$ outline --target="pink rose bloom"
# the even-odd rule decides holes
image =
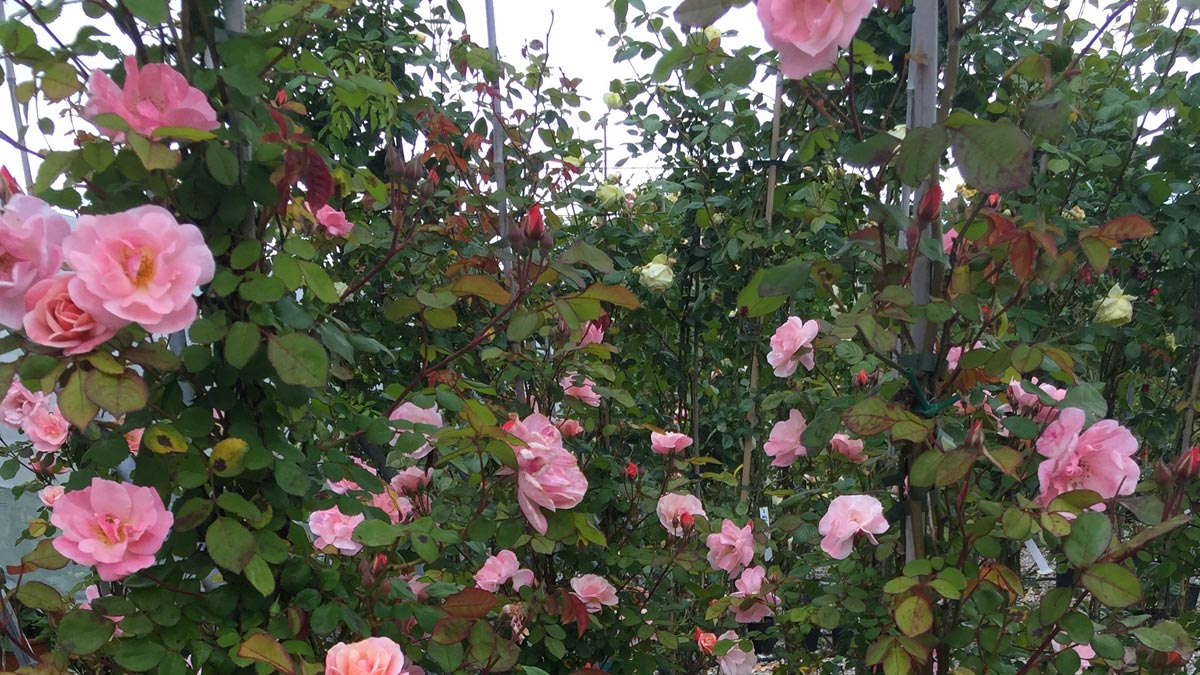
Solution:
[[[1097,658],[1094,649],[1089,645],[1076,643],[1071,645],[1069,648],[1075,651],[1080,656],[1080,666],[1076,674],[1082,674],[1086,669],[1090,668],[1092,659]],[[1058,642],[1052,642],[1054,652],[1056,653],[1068,648],[1068,646]]]
[[[720,675],[752,675],[757,661],[757,657],[753,650],[746,651],[741,648],[737,634],[731,630],[720,635],[718,639],[722,641],[731,641],[736,644],[723,655],[717,657]]]
[[[542,534],[547,531],[548,523],[541,509],[555,510],[572,508],[581,502],[588,487],[588,481],[580,469],[575,455],[563,447],[560,433],[547,418],[537,412],[511,427],[510,432],[522,440],[523,444],[513,446],[517,461],[517,495],[521,510],[535,530]]]
[[[0,325],[15,330],[22,329],[25,312],[25,295],[32,286],[57,274],[63,263],[62,242],[70,233],[70,227],[65,218],[53,210],[43,201],[34,197],[19,194],[13,196],[0,212]]]
[[[1014,379],[1009,383],[1007,392],[1009,401],[1020,415],[1027,416],[1039,423],[1044,424],[1054,420],[1058,415],[1058,409],[1044,404],[1036,393],[1025,390],[1019,379]],[[1055,401],[1062,401],[1067,394],[1067,390],[1056,387],[1049,383],[1039,383],[1035,376],[1030,382]]]
[[[127,431],[123,436],[127,444],[132,455],[137,455],[140,449],[143,436],[145,432],[144,427]]]
[[[14,430],[19,429],[38,406],[48,405],[49,396],[40,392],[33,392],[26,388],[18,379],[14,379],[0,404],[0,422]]]
[[[405,671],[405,657],[400,646],[390,639],[382,637],[371,637],[354,643],[336,643],[327,653],[325,663],[325,675],[403,675]]]
[[[158,492],[152,488],[116,482],[94,477],[89,487],[65,493],[55,502],[50,521],[62,533],[52,541],[54,548],[65,557],[81,565],[94,566],[102,581],[116,581],[151,566],[173,524],[173,515],[166,509]]]
[[[712,654],[718,639],[715,633],[708,632],[704,632],[697,628],[695,634],[698,649],[705,654]]]
[[[942,243],[943,253],[950,254],[953,249],[954,243],[960,233],[952,227],[950,227],[942,234]]]
[[[179,224],[170,212],[158,206],[146,205],[113,215],[80,216],[76,230],[63,241],[63,252],[68,263],[76,272],[69,285],[69,292],[76,305],[97,321],[113,329],[118,329],[131,321],[154,333],[169,333],[187,328],[196,319],[197,307],[192,291],[213,279],[215,263],[199,229],[190,224]]]
[[[37,493],[39,498],[44,505],[49,508],[53,508],[58,499],[64,495],[65,491],[62,486],[52,485],[44,488]]]
[[[65,356],[87,353],[113,336],[118,331],[96,321],[91,315],[77,306],[68,294],[68,284],[74,275],[64,274],[42,280],[30,288],[25,297],[26,313],[23,320],[26,335],[35,343],[62,350]]]
[[[427,590],[431,583],[423,581],[414,576],[408,580],[408,584],[409,588],[415,597],[419,600],[429,599],[429,595]]]
[[[678,537],[684,536],[684,526],[682,522],[682,515],[687,514],[694,518],[695,516],[707,517],[700,500],[694,496],[675,493],[669,493],[664,495],[658,500],[656,510],[660,522],[670,535]]]
[[[807,456],[807,450],[800,440],[807,426],[806,420],[798,410],[791,409],[787,420],[778,422],[774,425],[764,446],[764,452],[773,459],[771,465],[781,467],[791,466],[800,456]]]
[[[330,236],[339,237],[344,237],[353,229],[354,225],[347,220],[344,212],[333,208],[332,206],[326,205],[313,212],[311,203],[305,205],[313,214],[317,221],[326,231]]]
[[[819,522],[818,533],[824,536],[821,547],[827,554],[836,559],[843,559],[849,556],[852,550],[855,536],[862,532],[873,544],[879,544],[874,535],[888,531],[889,525],[884,515],[882,504],[874,497],[866,495],[844,495],[835,498],[831,503],[827,512]]]
[[[356,482],[348,477],[337,481],[326,480],[327,488],[337,494],[346,494],[353,491],[356,492],[363,491],[363,488]],[[350,458],[354,464],[371,474],[377,477],[378,473],[376,469],[368,465],[361,459],[357,457]]]
[[[573,437],[583,432],[584,430],[583,426],[576,420],[572,419],[566,419],[557,423],[557,427],[563,437]]]
[[[852,462],[861,463],[867,459],[867,455],[864,454],[864,442],[859,439],[851,439],[848,435],[839,433],[831,437],[830,446],[833,451],[843,455]]]
[[[565,396],[576,398],[588,406],[597,407],[600,405],[601,398],[593,389],[595,382],[589,378],[583,377],[578,385],[574,383],[578,375],[574,373],[569,373],[560,379],[560,385],[563,389]]]
[[[444,424],[439,408],[436,404],[431,408],[423,408],[411,402],[406,402],[394,410],[389,416],[389,420],[394,421],[402,420],[415,425],[424,425],[438,429],[442,428]],[[421,459],[428,455],[433,449],[432,443],[433,439],[429,434],[425,434],[426,443],[408,455],[413,459]],[[399,433],[395,438],[399,439]]]
[[[616,606],[618,602],[616,590],[607,580],[600,576],[593,574],[586,574],[572,579],[570,583],[575,595],[585,606],[589,613],[598,613],[602,611],[603,606]]]
[[[818,335],[819,325],[815,320],[803,321],[799,317],[791,316],[776,331],[770,339],[771,350],[767,357],[767,361],[774,369],[774,374],[779,377],[788,377],[796,371],[798,365],[804,365],[809,372],[815,368],[815,359],[811,343]]]
[[[330,552],[336,552],[347,555],[352,555],[357,553],[363,548],[362,544],[352,539],[353,532],[358,525],[365,521],[365,516],[361,514],[349,516],[341,512],[339,508],[335,506],[328,509],[311,512],[308,523],[310,529],[316,536],[314,543],[314,548],[321,551]]]
[[[585,323],[581,332],[581,338],[578,344],[581,348],[593,344],[599,344],[603,343],[605,336],[605,326],[599,321],[593,320]]]
[[[762,587],[766,574],[765,568],[761,566],[754,566],[746,569],[735,583],[738,590],[729,596],[736,599],[730,606],[736,621],[740,623],[756,623],[774,614],[774,607],[779,605],[779,598],[772,593],[763,593]],[[747,608],[742,608],[748,598],[754,599],[754,603]]]
[[[968,351],[972,350],[986,348],[982,342],[977,342],[968,350],[964,350],[964,348],[959,346],[952,347],[948,349],[946,358],[947,364],[947,372],[952,372],[958,369],[959,362],[964,351]]]
[[[753,523],[748,523],[740,529],[732,520],[726,519],[722,523],[721,530],[708,535],[706,542],[708,549],[707,560],[716,569],[724,570],[731,575],[739,573],[752,560],[754,553]]]
[[[500,587],[511,581],[515,592],[525,586],[532,586],[534,582],[534,576],[531,570],[522,568],[514,552],[510,550],[502,550],[498,554],[489,557],[474,576],[475,584],[483,590],[494,593],[499,591]]]
[[[424,471],[415,467],[410,467],[400,472],[390,480],[390,487],[397,492],[403,494],[414,494],[418,492],[429,484],[433,475],[433,469],[429,469]]]
[[[768,44],[779,52],[781,73],[791,79],[801,79],[833,65],[837,59],[839,47],[846,47],[850,45],[861,22],[870,12],[874,4],[873,0],[759,0],[757,10]]]
[[[1041,489],[1038,501],[1044,507],[1061,494],[1075,490],[1086,489],[1094,491],[1107,500],[1119,495],[1129,495],[1134,492],[1140,475],[1139,465],[1132,457],[1138,449],[1138,442],[1129,430],[1110,419],[1102,420],[1083,431],[1085,416],[1082,410],[1075,408],[1066,408],[1048,426],[1036,442],[1036,450],[1045,458],[1037,468]]]
[[[693,439],[689,436],[683,433],[671,432],[660,433],[656,432],[651,432],[650,436],[652,449],[656,453],[666,455],[670,455],[680,453],[693,444]]]
[[[37,452],[46,453],[56,453],[67,440],[69,433],[69,423],[62,414],[55,409],[51,409],[47,400],[37,405],[23,423],[23,430]]]
[[[393,524],[398,524],[410,520],[414,514],[414,505],[410,499],[400,495],[390,487],[386,487],[382,493],[372,495],[371,504],[385,512]]]
[[[165,64],[149,64],[139,70],[136,59],[130,55],[124,60],[126,75],[124,87],[118,87],[108,75],[99,69],[93,71],[89,84],[89,98],[82,115],[90,120],[101,114],[116,114],[126,122],[132,131],[146,137],[157,138],[155,131],[160,128],[179,127],[210,131],[218,127],[216,114],[203,92],[189,85],[184,76]],[[102,133],[118,141],[124,140],[125,133],[99,127]]]

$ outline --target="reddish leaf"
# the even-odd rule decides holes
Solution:
[[[572,593],[564,593],[564,597],[561,615],[561,621],[563,624],[576,623],[579,637],[582,637],[586,631],[589,623],[589,616],[586,606],[577,596]]]
[[[1118,241],[1122,241],[1146,238],[1155,234],[1156,230],[1146,219],[1136,215],[1126,215],[1115,218],[1099,228],[1099,235]]]
[[[307,189],[306,200],[313,209],[318,209],[327,204],[333,192],[333,180],[325,160],[312,147],[304,149],[304,164],[300,177]]]
[[[239,657],[250,659],[271,665],[279,672],[292,675],[296,672],[295,662],[278,641],[266,633],[261,631],[251,634],[239,647],[237,653]]]
[[[442,645],[449,645],[461,642],[467,638],[475,621],[470,619],[455,617],[447,617],[438,621],[435,625],[431,635],[433,641]]]
[[[470,587],[446,598],[441,608],[452,617],[475,619],[483,618],[492,610],[496,602],[496,598],[494,594],[475,587]]]

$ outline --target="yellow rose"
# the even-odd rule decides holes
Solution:
[[[653,293],[662,293],[672,286],[674,279],[673,271],[670,265],[670,260],[664,254],[659,254],[648,264],[640,268],[640,283]]]
[[[1107,296],[1095,302],[1092,309],[1096,312],[1095,321],[1113,326],[1121,326],[1131,321],[1133,313],[1132,303],[1135,297],[1126,295],[1118,283],[1112,287]]]

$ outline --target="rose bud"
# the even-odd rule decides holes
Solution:
[[[631,481],[636,480],[639,474],[639,470],[637,466],[634,462],[630,461],[627,465],[625,471],[627,479]]]
[[[1172,469],[1174,474],[1179,481],[1189,481],[1195,478],[1200,472],[1200,446],[1192,446],[1188,451],[1180,455],[1173,464]]]
[[[917,217],[920,221],[929,222],[936,220],[939,216],[943,194],[942,190],[938,184],[932,184],[923,196],[917,210]]]
[[[529,240],[540,240],[545,230],[545,223],[539,204],[534,204],[529,209],[523,220],[523,225],[526,235]]]
[[[988,195],[985,201],[985,206],[992,209],[996,209],[999,208],[1000,202],[1000,197],[999,193],[992,193]]]
[[[869,379],[868,375],[864,369],[860,369],[855,376],[854,381],[856,387],[861,389],[866,387],[868,385]]]
[[[682,527],[686,529],[689,529],[694,526],[695,522],[694,516],[689,512],[684,511],[679,517],[679,522]]]

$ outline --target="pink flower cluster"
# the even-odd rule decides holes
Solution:
[[[89,84],[89,99],[82,113],[90,120],[102,114],[116,114],[126,123],[131,131],[149,138],[158,138],[170,135],[160,133],[162,129],[183,128],[211,131],[218,127],[216,114],[203,92],[189,85],[184,76],[165,64],[149,64],[139,69],[136,59],[131,56],[125,58],[125,79],[123,87],[118,87],[108,75],[100,70],[93,71]],[[116,140],[123,140],[126,133],[101,127],[100,131]]]
[[[534,575],[532,570],[521,568],[515,553],[510,550],[502,550],[498,554],[489,557],[474,576],[475,584],[481,589],[495,593],[505,584],[511,582],[514,593],[524,586],[534,586]]]
[[[1080,489],[1092,490],[1105,499],[1132,494],[1135,490],[1140,474],[1140,467],[1133,458],[1138,449],[1138,442],[1131,432],[1111,419],[1101,420],[1084,430],[1085,414],[1078,408],[1065,408],[1036,441],[1036,450],[1045,458],[1037,468],[1041,490],[1037,501],[1045,507],[1061,494]]]
[[[581,502],[588,488],[588,481],[580,469],[575,455],[564,448],[561,433],[551,420],[539,413],[533,413],[523,420],[517,419],[505,425],[506,430],[521,442],[513,445],[517,462],[517,497],[521,510],[534,529],[544,535],[549,525],[541,509],[555,510],[572,508]]]
[[[12,429],[23,431],[31,442],[35,451],[47,454],[56,453],[68,439],[69,425],[64,416],[55,408],[49,395],[27,389],[18,379],[14,379],[0,404],[0,423]]]
[[[89,487],[61,495],[53,503],[50,522],[62,532],[53,541],[54,548],[65,557],[81,565],[94,566],[103,581],[116,581],[151,566],[173,524],[173,516],[155,489],[93,477]]]
[[[735,620],[740,623],[757,623],[774,614],[774,608],[778,606],[780,602],[778,597],[774,593],[764,592],[763,585],[766,578],[766,570],[761,565],[745,569],[735,584],[738,590],[730,595],[733,600],[730,606]]]
[[[778,377],[788,377],[796,371],[798,365],[803,365],[809,372],[815,368],[815,360],[812,343],[819,333],[819,324],[814,320],[804,321],[792,315],[776,331],[770,339],[771,350],[767,357],[767,361],[774,369],[774,374]]]
[[[843,495],[835,498],[818,524],[818,532],[823,536],[821,547],[827,554],[836,559],[844,559],[850,555],[855,537],[860,534],[864,535],[873,543],[878,543],[874,536],[888,530],[889,524],[884,515],[882,504],[874,497],[866,495]]]

